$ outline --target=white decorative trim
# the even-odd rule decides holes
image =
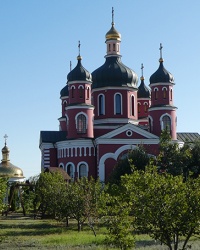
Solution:
[[[170,115],[167,113],[166,113],[160,116],[160,126],[162,131],[164,128],[163,122],[163,118],[164,116],[168,116],[170,120],[170,131],[172,127],[172,119],[171,115]]]
[[[67,167],[70,165],[72,165],[73,172],[72,170],[73,173],[73,176],[70,176],[73,180],[75,176],[75,167],[74,163],[70,162],[68,162],[65,167],[65,171],[67,172]]]
[[[127,124],[123,126],[122,126],[115,130],[108,133],[97,138],[96,139],[97,142],[99,139],[103,139],[104,138],[108,139],[112,138],[121,133],[129,129],[130,130],[131,130],[135,133],[142,135],[142,136],[147,138],[150,139],[156,139],[159,137],[155,135],[136,126],[132,124]]]
[[[85,116],[86,120],[86,128],[87,130],[88,122],[88,118],[87,114],[83,112],[78,112],[80,113],[77,113],[75,117],[76,129],[78,129],[78,125],[77,120],[78,116],[81,115],[81,114]]]
[[[127,130],[126,133],[127,136],[130,137],[133,135],[133,131],[131,130]]]
[[[108,124],[110,123],[125,124],[129,123],[133,124],[138,125],[138,120],[125,118],[106,118],[104,119],[95,119],[94,121],[94,125],[100,124],[104,124],[104,123]]]
[[[160,82],[156,83],[149,84],[151,87],[156,86],[163,86],[164,85],[171,86],[175,85],[175,83],[165,82]]]
[[[83,85],[79,85],[78,88],[78,89],[82,88],[80,89],[84,89],[84,86]]]
[[[103,115],[105,115],[105,95],[101,93],[102,94],[99,94],[97,98],[98,102],[97,106],[98,104],[98,116]],[[104,114],[100,114],[99,110],[100,112],[100,100],[99,100],[102,95],[103,108],[102,113]]]
[[[88,164],[86,162],[82,161],[78,163],[77,167],[78,179],[79,177],[79,168],[81,164],[84,164],[86,167],[87,175],[88,177],[89,168]]]
[[[75,81],[68,81],[67,83],[68,85],[75,84],[81,84],[79,83],[86,84],[90,84],[91,86],[92,82],[91,80],[85,81],[81,80],[77,80]]]
[[[177,108],[178,107],[170,106],[161,106],[159,107],[149,107],[148,111],[152,111],[163,110],[175,111]]]
[[[123,115],[123,98],[121,93],[118,92],[114,94],[114,115]],[[120,105],[121,113],[120,114],[116,114],[116,105],[117,107],[116,96],[119,95],[120,97]]]
[[[94,106],[90,105],[85,104],[87,105],[82,106],[84,105],[74,105],[65,107],[65,110],[69,110],[74,109],[72,110],[79,109],[83,109],[94,110]]]
[[[99,162],[99,167],[98,165],[99,171],[99,175],[100,181],[104,182],[105,180],[105,161],[109,158],[111,158],[117,161],[118,157],[122,152],[126,150],[130,150],[137,147],[137,146],[131,144],[129,145],[125,145],[119,148],[113,153],[107,153],[102,156]]]

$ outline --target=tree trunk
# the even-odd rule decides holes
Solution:
[[[69,220],[67,216],[66,218],[66,227],[70,226],[69,225]]]
[[[81,227],[82,225],[80,221],[78,221],[78,232],[82,231],[81,230]]]
[[[193,227],[188,234],[184,242],[182,250],[186,250],[187,244],[194,231]]]

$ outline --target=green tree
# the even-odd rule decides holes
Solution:
[[[109,183],[115,184],[119,184],[120,182],[121,176],[122,176],[126,174],[131,174],[133,170],[131,166],[133,164],[137,170],[145,170],[145,168],[149,163],[150,162],[150,158],[145,149],[143,146],[144,145],[139,145],[139,146],[129,152],[126,158],[120,160],[114,168],[109,178]]]
[[[110,247],[114,246],[119,248],[122,250],[126,250],[130,249],[134,246],[135,240],[133,234],[133,230],[132,226],[133,222],[133,218],[134,217],[130,216],[131,206],[130,202],[127,202],[127,200],[125,196],[121,195],[121,189],[119,185],[117,185],[113,184],[112,186],[108,188],[109,192],[105,192],[104,195],[104,199],[103,199],[105,203],[104,209],[102,212],[102,221],[107,224],[106,225],[108,231],[108,235],[105,240],[106,245]]]
[[[196,140],[193,144],[191,148],[191,160],[189,169],[192,173],[193,171],[193,175],[195,178],[199,176],[200,174],[200,140]]]
[[[140,231],[148,234],[155,239],[168,246],[170,250],[186,249],[188,242],[191,236],[199,233],[200,213],[200,178],[194,179],[189,178],[185,183],[182,176],[174,176],[168,173],[160,174],[157,172],[157,168],[150,168],[144,172],[145,171],[134,171],[133,174],[122,177],[122,186],[125,190],[123,194],[127,197],[132,204],[132,212],[135,218],[134,226]]]
[[[173,175],[182,175],[187,178],[187,177],[189,173],[189,168],[190,162],[192,157],[190,147],[186,144],[182,147],[180,148],[178,144],[178,143],[172,141],[170,135],[167,130],[165,130],[161,133],[160,140],[160,151],[158,157],[157,155],[157,160],[156,164],[158,167],[159,171],[163,172],[167,172]]]
[[[8,204],[5,204],[6,193],[7,187],[7,178],[1,178],[0,176],[0,212],[3,212],[6,208],[7,210],[6,205]]]
[[[34,202],[39,204],[39,210],[40,210],[42,214],[42,219],[47,213],[52,216],[56,217],[58,212],[59,215],[60,213],[62,202],[61,202],[64,197],[64,193],[66,192],[66,187],[67,185],[63,177],[60,173],[41,173],[35,187],[35,198]]]
[[[35,215],[37,207],[36,200],[36,196],[35,187],[37,182],[39,178],[39,175],[38,175],[30,177],[28,180],[26,180],[25,184],[22,185],[22,190],[23,190],[22,194],[23,204],[24,202],[24,207],[25,211],[30,212],[34,212]]]
[[[70,183],[67,188],[67,194],[65,198],[65,211],[70,214],[70,217],[75,219],[77,221],[78,231],[81,231],[83,224],[87,221],[89,226],[93,231],[96,236],[95,228],[94,230],[94,225],[98,217],[99,206],[101,198],[102,189],[102,185],[99,180],[95,181],[92,177],[89,181],[87,178],[82,178],[80,179],[79,179],[75,182]]]

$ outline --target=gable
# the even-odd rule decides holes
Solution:
[[[133,124],[129,123],[114,130],[104,135],[97,138],[98,139],[158,139],[159,137],[141,128],[140,127]]]

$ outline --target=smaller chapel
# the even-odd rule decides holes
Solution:
[[[156,156],[159,151],[159,137],[163,129],[168,129],[173,141],[183,145],[185,140],[193,141],[200,136],[198,133],[177,133],[176,128],[177,127],[176,106],[174,106],[174,77],[164,66],[162,54],[162,45],[160,45],[160,56],[157,70],[151,76],[149,80],[149,88],[145,83],[145,79],[143,75],[143,64],[141,68],[141,75],[139,83],[137,74],[130,68],[123,64],[120,52],[121,38],[121,34],[116,30],[114,22],[114,12],[112,12],[112,21],[110,30],[105,35],[106,50],[105,61],[103,65],[96,69],[91,73],[83,67],[79,44],[79,53],[76,67],[69,72],[67,76],[67,83],[60,92],[60,96],[62,107],[62,114],[59,119],[59,131],[40,131],[40,137],[41,163],[41,170],[44,171],[49,168],[56,167],[64,169],[72,180],[84,176],[98,178],[103,182],[107,180],[118,160],[126,155],[128,151],[142,144],[149,154]]]

